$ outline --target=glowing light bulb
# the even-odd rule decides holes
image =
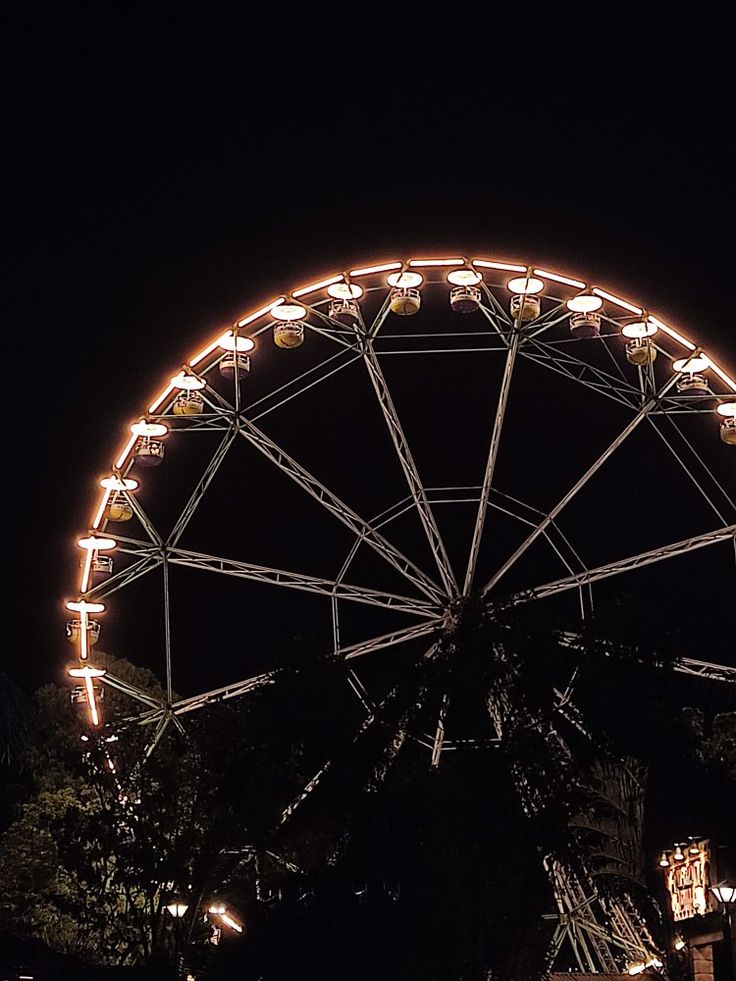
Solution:
[[[390,287],[402,289],[417,288],[423,283],[423,276],[419,273],[410,271],[393,273],[387,277],[387,282]]]
[[[544,282],[540,279],[529,276],[516,277],[508,281],[507,288],[510,292],[519,295],[537,294],[544,289]]]
[[[113,475],[108,477],[102,478],[99,482],[102,487],[108,490],[117,491],[132,491],[138,488],[139,484],[137,480],[130,478],[124,478],[117,475]]]
[[[633,339],[642,339],[653,336],[657,333],[659,329],[657,325],[650,321],[639,321],[624,325],[621,332],[623,336]]]
[[[78,540],[78,545],[83,549],[94,551],[102,551],[114,549],[118,543],[114,539],[106,537],[93,535],[89,536]]]
[[[458,286],[477,286],[482,280],[481,274],[474,270],[467,268],[455,269],[448,273],[447,280],[450,284]]]
[[[68,601],[66,604],[66,608],[72,611],[88,614],[93,613],[99,613],[104,612],[106,606],[102,603],[89,602],[84,600],[78,601]]]
[[[206,382],[202,378],[184,371],[180,371],[177,375],[172,377],[170,381],[171,385],[176,388],[189,391],[200,390],[206,387]]]
[[[569,310],[573,312],[580,312],[584,313],[598,311],[603,305],[603,299],[591,293],[581,293],[567,301],[566,305]]]
[[[362,296],[364,292],[362,288],[356,284],[342,282],[330,285],[327,289],[328,295],[336,299],[358,299]]]
[[[231,330],[223,334],[218,340],[218,346],[227,351],[234,351],[240,353],[246,353],[252,351],[255,347],[255,342],[252,338],[236,334]]]
[[[145,438],[159,438],[166,435],[169,431],[167,426],[162,423],[156,423],[148,422],[143,419],[138,422],[130,426],[130,430],[134,435]]]
[[[300,304],[286,302],[271,310],[271,314],[275,320],[289,322],[302,320],[307,314],[306,308]]]

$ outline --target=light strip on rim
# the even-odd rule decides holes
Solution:
[[[80,592],[84,594],[87,590],[89,585],[89,579],[91,570],[92,556],[91,551],[86,553],[84,561],[82,576],[80,586]]]
[[[87,627],[88,629],[88,615],[86,609],[83,609],[80,613],[81,624],[80,647],[80,656],[82,660],[87,660],[89,651],[88,646]]]
[[[257,320],[261,317],[271,312],[274,307],[279,305],[285,301],[283,296],[272,301],[267,305],[255,312],[236,322],[238,327],[243,327]]]
[[[498,262],[490,260],[478,259],[473,259],[471,264],[484,268],[489,268],[523,273],[527,272],[528,267],[516,264]]]
[[[189,367],[192,367],[198,364],[214,351],[218,348],[218,342],[216,339],[200,351],[190,360]]]
[[[332,284],[342,281],[344,277],[340,274],[311,285],[299,289],[292,292],[291,296],[295,298],[323,289]]]
[[[691,351],[696,349],[696,345],[691,342],[676,331],[655,317],[650,315],[648,319],[663,331],[676,340],[682,345]]]
[[[115,467],[120,468],[124,465],[132,449],[138,438],[137,436],[133,435],[128,441],[120,455],[115,463]],[[169,386],[169,389],[173,391],[173,386]],[[154,411],[151,407],[148,411]],[[164,395],[161,400],[163,400]]]
[[[155,413],[157,410],[170,394],[175,391],[175,387],[170,382],[167,386],[152,404],[148,408],[148,413]],[[119,467],[122,464],[118,463]]]
[[[435,267],[439,266],[443,267],[448,266],[464,265],[464,260],[457,258],[450,258],[448,259],[413,259],[408,262],[409,267]]]
[[[733,379],[711,359],[709,359],[711,368],[732,391],[736,392],[736,381]]]
[[[99,725],[99,716],[97,710],[92,680],[89,673],[85,673],[85,686],[88,697],[88,705],[92,723],[95,727]]]
[[[349,270],[349,276],[354,277],[402,268],[402,263],[395,261],[367,267]]]
[[[92,523],[92,528],[97,529],[101,523],[105,508],[112,494],[111,490],[105,490],[100,503],[98,510]]]
[[[572,279],[538,268],[533,268],[533,274],[542,278],[580,289],[585,288],[586,284],[577,280]]]
[[[596,295],[624,309],[636,314],[642,314],[643,310],[636,306],[597,287],[593,287],[592,292]]]

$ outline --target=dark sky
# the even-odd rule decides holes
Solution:
[[[726,143],[733,83],[712,48],[701,50],[697,36],[664,42],[654,30],[610,41],[506,23],[418,24],[408,14],[363,31],[283,26],[275,13],[274,23],[208,24],[192,47],[188,25],[124,23],[19,22],[10,49],[6,207],[9,306],[5,317],[6,469],[3,486],[6,532],[7,615],[23,610],[23,626],[6,647],[7,672],[28,689],[55,676],[66,655],[60,602],[68,595],[69,547],[87,518],[90,484],[106,465],[119,433],[171,364],[215,328],[266,297],[312,277],[386,255],[448,250],[526,259],[582,275],[637,299],[685,326],[731,366],[736,365],[732,302],[734,204],[732,163]]]

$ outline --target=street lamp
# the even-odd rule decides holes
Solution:
[[[730,969],[730,981],[736,981],[736,946],[734,942],[731,917],[733,910],[736,905],[736,884],[723,880],[715,885],[711,886],[711,891],[721,907],[723,924],[723,939],[725,955],[725,961]]]
[[[188,903],[180,897],[174,896],[169,901],[165,907],[172,917],[176,919],[180,919],[184,917],[189,907]]]

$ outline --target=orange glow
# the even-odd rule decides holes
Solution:
[[[451,285],[460,286],[477,286],[482,280],[481,274],[472,269],[465,268],[453,270],[447,274],[447,280]]]
[[[171,378],[171,385],[176,388],[187,391],[195,391],[204,389],[206,386],[206,381],[194,374],[182,370],[175,376]],[[218,345],[213,345],[213,349]]]
[[[68,601],[66,604],[66,608],[72,611],[89,614],[90,613],[100,613],[105,611],[105,604],[97,602],[90,602],[83,600],[78,601]]]
[[[650,322],[656,324],[659,328],[681,344],[690,350],[695,350],[696,345],[691,342],[672,328],[657,318],[650,315],[648,318]]]
[[[658,328],[656,324],[650,321],[641,321],[629,324],[623,327],[621,332],[623,336],[633,339],[641,339],[653,336],[658,332]]]
[[[87,550],[84,558],[83,569],[80,586],[80,592],[85,593],[88,588],[93,554],[91,550]]]
[[[284,303],[284,298],[281,297],[242,319],[237,322],[237,326],[241,328],[272,312],[274,307]],[[196,362],[192,361],[193,365]]]
[[[720,379],[733,391],[736,392],[736,382],[721,368],[717,364],[711,360],[710,365],[712,371],[717,374]]]
[[[224,905],[216,905],[212,904],[207,911],[211,914],[219,917],[225,925],[237,932],[242,934],[243,930],[243,926],[231,916]]]
[[[161,423],[152,423],[144,420],[139,421],[130,427],[132,433],[138,436],[146,438],[159,438],[168,434],[169,430],[165,424]]]
[[[91,535],[78,540],[79,547],[92,551],[101,551],[114,549],[118,543],[112,538]]]
[[[138,488],[139,484],[137,480],[130,478],[123,478],[117,475],[113,475],[102,479],[99,482],[102,487],[112,491],[132,491]]]
[[[585,313],[598,311],[602,306],[604,301],[601,298],[589,293],[583,293],[574,297],[567,301],[566,305],[568,309],[574,312],[580,312]]]
[[[363,295],[364,291],[359,285],[350,283],[339,282],[328,287],[327,292],[332,298],[339,299],[358,299]]]
[[[295,298],[309,294],[328,287],[339,282],[343,279],[342,275],[337,275],[294,291],[291,295]]]
[[[192,367],[200,363],[209,355],[215,351],[218,346],[218,341],[213,341],[203,349],[196,354],[189,362],[189,366]]]
[[[133,435],[131,437],[115,463],[116,468],[121,468],[129,457],[131,451],[137,440],[137,436]],[[149,407],[149,411],[154,411],[153,407]],[[169,386],[169,391],[171,390],[171,386]]]
[[[681,373],[694,374],[706,370],[710,365],[710,359],[703,353],[692,355],[686,358],[675,360],[672,365],[674,371]]]
[[[106,490],[101,499],[99,506],[92,524],[92,529],[97,529],[101,523],[109,500],[111,496],[112,492],[108,490]]]
[[[643,310],[627,301],[613,295],[603,290],[593,286],[592,292],[596,295],[616,305],[633,313],[638,314],[642,314]]]
[[[456,266],[464,264],[464,260],[460,258],[448,258],[446,259],[414,259],[409,261],[409,267],[437,267]]]
[[[736,418],[736,401],[721,402],[716,408],[716,412],[721,416],[728,418]]]
[[[508,263],[498,262],[490,260],[480,259],[472,259],[472,265],[481,267],[516,272],[526,272],[527,267],[521,265]]]
[[[306,308],[300,304],[284,302],[284,303],[272,309],[271,313],[274,319],[285,322],[300,321],[306,316],[307,312]]]
[[[536,276],[573,287],[579,289],[585,288],[585,283],[547,271],[542,269],[534,268],[533,271]]]
[[[173,391],[173,387],[170,382],[166,387],[148,408],[148,412],[155,413]],[[118,464],[120,467],[122,464]]]
[[[92,679],[104,676],[106,671],[86,665],[84,667],[70,669],[68,673],[72,678],[83,678],[85,688],[87,695],[87,701],[90,718],[93,726],[97,727],[100,723]]]
[[[529,276],[517,277],[512,279],[507,282],[507,289],[511,292],[518,295],[531,295],[539,293],[544,289],[544,283],[539,279]]]
[[[354,277],[365,275],[397,269],[399,269],[403,266],[401,262],[394,261],[363,268],[355,269],[350,270],[349,275]]]
[[[236,351],[239,353],[244,353],[252,351],[255,347],[255,341],[250,337],[235,334],[234,330],[229,330],[218,339],[218,346],[223,349],[229,351]]]
[[[420,273],[412,272],[400,272],[393,273],[387,277],[387,282],[390,287],[402,289],[415,288],[419,287],[423,281],[423,277]]]

